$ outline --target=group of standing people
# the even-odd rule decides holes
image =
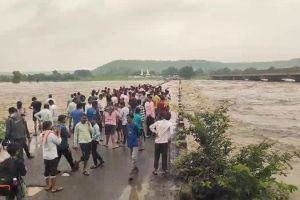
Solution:
[[[34,132],[33,136],[40,135],[40,142],[43,148],[44,169],[44,173],[47,191],[58,192],[64,189],[57,184],[56,175],[60,172],[57,168],[62,155],[65,157],[73,171],[77,171],[81,162],[83,163],[83,175],[88,176],[90,175],[89,169],[95,169],[104,165],[104,160],[97,150],[98,145],[101,144],[105,147],[114,149],[127,146],[130,150],[132,165],[129,178],[131,181],[138,172],[137,162],[138,152],[144,150],[144,143],[147,137],[155,137],[155,158],[153,175],[157,175],[158,165],[160,154],[162,154],[162,165],[163,173],[167,173],[167,155],[169,139],[173,133],[173,124],[169,121],[171,117],[169,102],[171,99],[168,89],[162,90],[161,86],[156,87],[148,84],[143,85],[127,87],[122,87],[112,90],[106,87],[101,91],[93,90],[88,98],[79,92],[73,93],[67,101],[66,114],[60,114],[59,109],[53,96],[50,94],[44,104],[35,97],[33,97],[30,107],[33,111]],[[6,124],[6,138],[11,141],[9,145],[15,145],[18,149],[17,154],[17,158],[23,162],[23,148],[29,158],[33,158],[28,149],[26,138],[30,142],[31,138],[25,118],[25,110],[22,105],[17,108],[12,107],[8,110],[10,115]],[[82,154],[80,159],[77,161],[73,159],[72,152],[69,143],[69,139],[73,137],[73,149],[76,151],[80,148]],[[94,165],[88,168],[88,162],[91,154],[92,156]],[[25,175],[24,173],[19,173],[18,177]],[[18,105],[23,103],[18,102]]]

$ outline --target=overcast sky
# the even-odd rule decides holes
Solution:
[[[0,0],[0,71],[10,71],[14,70],[29,71],[40,71],[84,69],[91,69],[116,59],[154,59],[158,60],[199,59],[230,62],[241,61],[260,61],[281,60],[300,57],[300,0],[294,0],[29,0]]]

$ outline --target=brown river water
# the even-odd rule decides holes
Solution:
[[[18,84],[8,83],[0,83],[0,89],[1,93],[0,100],[0,120],[7,116],[7,112],[8,108],[15,105],[18,100],[22,101],[25,108],[29,107],[31,103],[31,97],[35,96],[44,103],[46,101],[48,94],[53,94],[53,97],[55,100],[60,112],[65,113],[67,100],[70,96],[70,94],[79,91],[87,97],[89,96],[92,89],[98,89],[102,90],[106,87],[112,88],[110,89],[118,88],[121,86],[128,86],[142,84],[146,82],[138,81],[94,81],[92,82],[46,82],[34,83],[36,82],[28,83],[22,83]],[[155,85],[162,82],[156,81],[147,81],[147,83]],[[28,119],[31,119],[31,111],[27,108],[28,114]]]
[[[225,100],[230,101],[230,107],[229,112],[232,125],[228,131],[228,135],[237,147],[258,143],[267,140],[274,143],[274,150],[283,151],[289,151],[300,150],[300,83],[289,83],[237,81],[216,81],[210,80],[208,81],[183,81],[183,90],[185,97],[183,95],[184,103],[188,111],[199,111],[213,108],[221,104]],[[295,185],[300,189],[300,159],[295,159],[292,163],[294,168],[290,175],[284,180]],[[297,191],[292,197],[292,199],[300,199],[300,191]]]
[[[266,139],[270,140],[275,143],[274,149],[287,151],[294,150],[300,150],[300,83],[277,83],[259,82],[237,81],[183,81],[183,99],[185,105],[187,110],[195,111],[219,105],[223,100],[227,99],[231,102],[230,113],[232,125],[228,133],[237,147],[260,142]],[[78,90],[88,96],[92,89],[104,89],[104,87],[117,88],[122,85],[126,86],[142,84],[146,82],[138,81],[101,81],[99,82],[51,82],[29,83],[11,84],[13,83],[0,83],[1,92],[0,101],[0,119],[7,117],[7,109],[11,106],[15,106],[16,101],[20,100],[23,101],[26,108],[30,105],[32,96],[37,96],[43,103],[46,99],[48,94],[52,94],[58,105],[60,112],[64,113],[66,109],[66,102],[70,94]],[[294,169],[287,178],[287,182],[297,185],[300,190],[300,160],[293,161]],[[177,94],[178,81],[173,81],[164,85],[172,90],[173,94]],[[297,192],[292,199],[300,199],[300,192]],[[31,121],[31,111],[28,110],[28,122]],[[154,84],[159,84],[159,81],[147,81],[147,83]]]

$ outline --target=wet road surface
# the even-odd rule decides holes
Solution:
[[[173,187],[173,183],[169,177],[157,176],[152,175],[154,156],[154,139],[151,138],[146,139],[145,150],[139,152],[138,162],[139,170],[139,176],[133,181],[128,183],[128,178],[130,170],[130,153],[127,147],[122,147],[115,149],[107,148],[103,146],[99,145],[98,150],[105,161],[104,167],[89,171],[91,174],[88,178],[82,174],[82,164],[80,171],[72,173],[70,177],[66,177],[58,176],[58,181],[59,185],[64,187],[64,190],[58,193],[53,194],[43,190],[28,198],[34,200],[63,200],[67,199],[80,200],[86,199],[91,200],[129,200],[155,199],[173,199],[174,191],[169,189]],[[28,173],[25,179],[28,186],[44,186],[44,181],[43,174],[44,166],[42,156],[41,148],[38,148],[38,152],[33,160],[26,160],[26,165],[28,168]],[[70,171],[70,168],[64,157],[62,157],[58,169],[62,171]],[[72,150],[74,158],[77,159],[80,157],[80,151],[76,152]],[[90,157],[89,166],[93,165],[92,158]]]

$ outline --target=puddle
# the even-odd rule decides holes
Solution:
[[[146,179],[144,183],[140,184],[137,179],[137,181],[130,184],[125,188],[121,195],[118,199],[121,200],[144,200],[146,195],[149,191],[150,185],[148,181],[147,180],[149,179]]]
[[[44,189],[43,187],[27,187],[27,196],[30,197],[34,196],[35,195]]]

